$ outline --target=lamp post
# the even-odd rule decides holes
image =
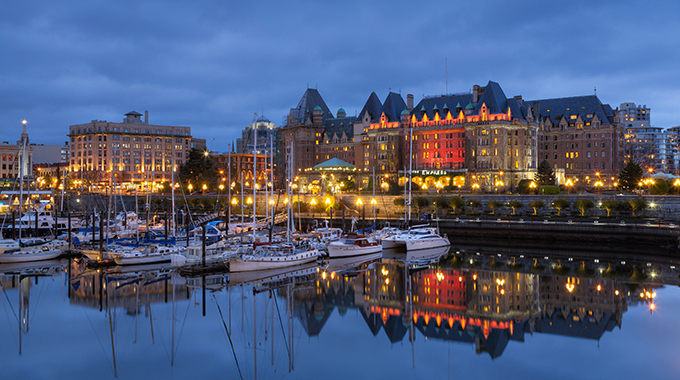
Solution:
[[[568,195],[570,192],[570,190],[573,185],[573,181],[572,183],[571,179],[568,179],[565,184],[566,187],[567,185]]]
[[[529,186],[531,190],[530,191],[531,193],[535,193],[535,192],[537,188],[536,182],[532,181],[531,182]]]
[[[365,207],[360,197],[357,197],[356,205],[362,207],[362,212],[363,228],[365,228]]]
[[[679,192],[680,194],[680,178],[674,181],[673,185],[676,189],[676,196]]]
[[[596,181],[594,185],[598,190],[598,195],[601,194],[601,188],[603,185],[604,184],[600,181]]]
[[[315,198],[312,198],[312,200],[310,202],[312,210],[312,218],[314,218],[314,210],[317,203]]]

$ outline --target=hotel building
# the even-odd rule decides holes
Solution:
[[[148,111],[142,121],[140,113],[133,111],[126,114],[123,122],[113,122],[94,120],[89,123],[69,126],[70,150],[70,171],[75,173],[82,179],[92,181],[101,181],[108,180],[111,173],[119,183],[141,181],[170,181],[173,165],[176,167],[184,163],[192,146],[191,127],[153,125],[148,123]]]

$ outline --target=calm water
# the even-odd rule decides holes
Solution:
[[[101,379],[286,378],[441,378],[670,379],[680,378],[680,309],[679,272],[674,261],[658,260],[649,263],[624,257],[596,259],[597,255],[552,257],[547,253],[499,255],[492,250],[452,253],[441,258],[395,254],[368,262],[331,262],[329,267],[304,267],[292,273],[266,273],[267,278],[239,278],[222,274],[188,279],[165,268],[98,272],[76,261],[56,261],[32,268],[0,267],[3,291],[0,324],[0,372],[5,379],[42,379],[46,378]]]

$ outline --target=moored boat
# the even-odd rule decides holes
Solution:
[[[372,240],[370,240],[362,235],[354,234],[349,234],[340,238],[339,240],[331,242],[328,246],[328,254],[330,258],[345,257],[357,256],[377,253],[382,251],[382,247],[380,243]]]
[[[237,258],[228,260],[230,272],[249,271],[263,270],[301,265],[307,263],[316,261],[319,257],[319,251],[315,249],[296,249],[292,244],[273,244],[264,246],[257,247],[253,254],[243,255]]]

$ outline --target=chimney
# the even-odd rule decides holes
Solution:
[[[414,95],[412,94],[407,94],[407,108],[409,111],[413,110],[414,106]]]
[[[479,100],[479,95],[480,86],[478,85],[474,85],[473,88],[473,104],[477,104]]]
[[[146,109],[145,114],[145,118],[144,123],[148,125],[149,123],[148,109],[147,111]]]

